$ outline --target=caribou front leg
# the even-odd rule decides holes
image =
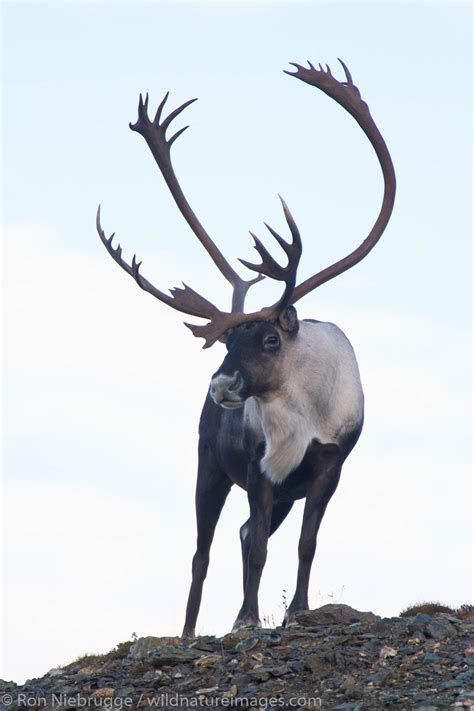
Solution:
[[[217,464],[211,449],[201,436],[199,444],[199,460],[195,502],[196,508],[197,532],[197,544],[192,563],[192,581],[187,603],[185,623],[182,635],[185,638],[195,637],[195,628],[200,606],[203,586],[207,573],[209,562],[209,554],[217,523],[232,483]]]
[[[324,445],[316,444],[314,448],[310,453],[311,461],[309,462],[314,472],[314,477],[310,485],[306,499],[298,550],[299,558],[296,591],[282,623],[286,626],[296,623],[295,615],[299,611],[309,609],[308,600],[308,591],[311,569],[316,549],[318,531],[328,503],[336,489],[338,484],[343,461],[339,448],[335,445]]]
[[[246,566],[244,597],[242,606],[233,627],[234,631],[243,627],[261,626],[258,605],[258,593],[261,576],[266,561],[268,540],[270,533],[273,505],[273,486],[266,476],[261,473],[259,459],[248,464],[247,489],[250,511],[250,517],[248,521],[248,550]]]

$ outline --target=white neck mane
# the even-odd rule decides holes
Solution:
[[[306,322],[302,321],[294,344],[289,347],[287,361],[289,377],[281,386],[279,392],[269,400],[253,397],[245,402],[245,416],[247,425],[265,437],[265,453],[261,463],[262,472],[275,484],[282,483],[286,478],[301,462],[310,443],[315,439],[323,443],[339,443],[344,434],[356,428],[363,418],[363,398],[358,369],[352,347],[342,332],[334,324]]]

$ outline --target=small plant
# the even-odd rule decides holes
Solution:
[[[75,661],[64,666],[63,668],[68,669],[79,664],[84,666],[111,661],[120,660],[126,658],[134,641],[130,640],[122,643],[118,643],[115,648],[104,654],[85,654],[78,657]]]
[[[283,589],[282,592],[282,602],[285,615],[288,609],[287,598],[287,593],[286,589]]]
[[[400,617],[411,617],[419,614],[436,615],[434,614],[445,613],[455,615],[456,612],[453,608],[436,601],[430,601],[418,603],[412,606],[409,606],[400,612]]]
[[[120,643],[117,644],[115,648],[103,656],[104,661],[118,660],[127,657],[130,651],[130,649],[133,643],[133,637],[132,640]]]
[[[474,605],[470,604],[462,604],[455,612],[455,616],[462,620],[471,619],[469,620],[474,620]]]
[[[345,585],[342,585],[338,594],[333,591],[324,593],[320,590],[316,591],[319,598],[320,602],[319,601],[320,606],[328,603],[333,604],[339,604],[341,601],[345,591]]]
[[[97,663],[102,659],[103,655],[89,654],[84,654],[79,656],[78,656],[76,660],[64,666],[65,669],[68,669],[76,665],[80,664],[84,666]]]
[[[275,623],[274,616],[272,615],[263,615],[263,626],[267,628],[275,628]]]

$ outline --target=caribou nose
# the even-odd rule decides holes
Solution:
[[[237,391],[239,390],[243,382],[242,376],[241,376],[240,372],[237,371],[234,375],[234,377],[233,381],[228,384],[227,387],[228,391],[232,392]]]
[[[240,372],[236,371],[231,375],[219,373],[212,377],[210,388],[210,395],[216,404],[222,405],[224,407],[233,407],[240,406],[243,402],[239,394],[243,384],[243,379]]]

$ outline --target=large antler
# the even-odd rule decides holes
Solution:
[[[293,237],[293,242],[289,244],[267,225],[268,229],[285,251],[289,260],[288,267],[281,267],[271,256],[255,236],[255,246],[262,259],[261,265],[253,265],[242,260],[247,267],[260,273],[253,280],[245,281],[235,272],[203,227],[190,206],[177,180],[171,161],[170,150],[173,143],[187,127],[181,128],[170,138],[166,139],[166,131],[172,120],[197,99],[189,100],[173,111],[161,122],[161,116],[168,94],[164,98],[158,108],[153,122],[148,115],[148,93],[144,101],[140,94],[137,123],[129,125],[131,129],[140,133],[145,139],[182,214],[221,272],[233,287],[232,307],[230,312],[223,312],[187,285],[172,289],[171,296],[159,290],[139,272],[141,262],[137,262],[135,254],[130,265],[123,259],[121,246],[113,247],[114,232],[110,237],[106,236],[101,226],[99,205],[96,220],[96,227],[101,240],[111,256],[137,283],[140,287],[164,303],[184,313],[209,320],[207,325],[186,324],[195,335],[205,339],[205,347],[211,346],[226,331],[244,322],[276,318],[281,310],[288,304],[296,282],[296,273],[302,247],[298,230],[286,204],[282,201],[285,216]],[[264,279],[263,274],[285,282],[285,290],[280,300],[274,306],[249,314],[244,314],[243,309],[246,294],[250,286]]]
[[[159,105],[152,122],[148,115],[148,102],[149,98],[147,93],[144,101],[140,93],[138,112],[138,119],[135,124],[129,123],[131,129],[139,133],[144,137],[177,205],[186,221],[223,275],[233,285],[232,310],[243,310],[246,293],[251,285],[260,280],[262,276],[250,281],[244,281],[235,271],[227,261],[206,231],[190,206],[177,180],[171,161],[170,150],[173,143],[189,126],[186,126],[177,131],[170,139],[166,139],[166,132],[172,121],[197,99],[188,100],[169,114],[166,118],[161,121],[162,113],[169,95],[169,91]]]
[[[328,64],[325,71],[320,63],[318,70],[308,61],[309,69],[292,62],[297,72],[284,72],[320,89],[342,106],[353,116],[368,138],[374,148],[380,163],[384,179],[385,186],[383,199],[380,213],[369,234],[359,247],[350,254],[309,278],[296,287],[288,303],[293,304],[308,293],[329,280],[349,269],[360,261],[370,252],[382,235],[390,219],[395,199],[396,182],[393,164],[385,142],[370,114],[368,106],[362,99],[358,88],[354,85],[351,74],[343,61],[339,59],[346,77],[346,82],[339,82],[332,75]]]
[[[288,265],[284,267],[277,263],[253,232],[256,249],[262,260],[259,265],[240,260],[246,267],[259,273],[257,277],[245,282],[229,264],[203,227],[188,203],[178,182],[171,163],[170,150],[173,143],[188,126],[178,130],[170,139],[166,139],[166,131],[173,119],[197,99],[189,100],[173,111],[161,122],[161,116],[168,94],[164,97],[152,122],[148,115],[148,93],[144,101],[140,94],[137,123],[129,125],[131,129],[140,133],[145,139],[183,216],[218,268],[233,287],[232,307],[230,312],[223,312],[187,285],[171,290],[171,295],[163,293],[139,273],[140,264],[134,256],[130,265],[123,259],[121,246],[113,247],[113,235],[107,239],[100,222],[100,205],[97,214],[97,229],[102,242],[112,257],[137,283],[140,287],[168,305],[184,313],[209,320],[205,325],[186,324],[194,335],[205,339],[205,348],[210,346],[229,329],[244,323],[259,320],[276,320],[283,309],[320,285],[356,264],[371,250],[382,234],[389,220],[395,196],[395,177],[392,162],[384,141],[370,115],[367,104],[363,101],[345,64],[341,60],[347,82],[339,82],[333,77],[329,68],[316,70],[309,62],[309,70],[294,63],[297,71],[287,73],[319,88],[344,107],[357,121],[371,142],[379,159],[385,182],[385,190],[381,211],[369,235],[354,252],[295,287],[297,270],[302,251],[301,239],[295,222],[286,204],[282,199],[283,211],[292,236],[292,243],[287,243],[271,226],[265,225],[288,257]],[[249,314],[243,312],[245,297],[249,287],[262,279],[264,275],[286,284],[281,297],[274,305]]]
[[[284,240],[268,225],[266,226],[285,251],[289,259],[288,267],[281,267],[271,256],[255,236],[256,248],[262,258],[261,265],[255,265],[242,261],[248,268],[260,272],[258,276],[249,282],[245,282],[247,288],[262,279],[262,273],[285,282],[286,287],[281,298],[274,306],[265,308],[258,312],[245,314],[241,308],[232,308],[231,312],[223,312],[187,285],[183,284],[183,288],[177,287],[170,290],[171,296],[159,290],[139,273],[141,262],[137,262],[135,254],[130,265],[122,257],[122,249],[120,245],[113,247],[114,232],[109,238],[105,234],[100,223],[100,205],[97,212],[96,227],[102,242],[113,259],[132,277],[142,289],[148,292],[164,303],[186,314],[206,319],[208,323],[204,325],[185,324],[195,336],[205,338],[204,348],[211,347],[226,331],[243,323],[258,320],[269,320],[276,319],[281,311],[287,306],[295,285],[297,269],[302,249],[299,232],[288,208],[282,199],[285,216],[294,240],[290,244]]]

